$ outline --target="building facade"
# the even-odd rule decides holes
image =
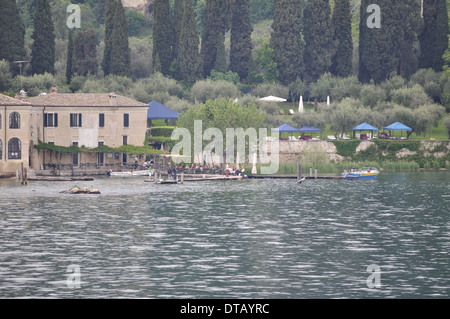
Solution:
[[[16,175],[16,172],[21,172],[21,167],[29,168],[29,162],[30,124],[31,103],[0,94],[0,177],[11,177]]]
[[[147,115],[148,105],[113,93],[105,94],[90,93],[70,94],[59,94],[55,89],[48,94],[42,94],[36,97],[26,98],[22,97],[14,99],[6,96],[0,97],[1,121],[0,145],[2,150],[0,154],[0,174],[13,176],[22,163],[27,167],[37,170],[45,169],[56,164],[64,166],[77,168],[84,164],[95,166],[102,166],[124,164],[135,160],[128,158],[127,154],[91,152],[59,153],[49,150],[36,149],[34,146],[42,143],[65,147],[76,146],[86,149],[92,149],[102,146],[118,148],[124,145],[143,146],[147,127]]]

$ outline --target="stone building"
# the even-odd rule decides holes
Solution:
[[[54,89],[50,93],[28,98],[24,97],[12,98],[0,94],[0,108],[1,112],[0,123],[0,176],[14,176],[22,164],[37,171],[56,164],[77,168],[83,163],[98,166],[127,164],[130,160],[125,153],[76,152],[72,153],[57,154],[49,150],[36,149],[34,146],[40,143],[51,144],[64,147],[77,146],[87,149],[93,149],[103,145],[112,148],[118,148],[124,145],[143,146],[147,127],[147,115],[148,105],[113,93],[105,94],[90,93],[70,94],[60,94]]]
[[[29,164],[30,123],[31,103],[0,94],[0,177],[10,177],[15,176],[16,171],[20,172],[22,165],[27,168]]]

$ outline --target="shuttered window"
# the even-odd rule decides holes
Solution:
[[[2,156],[3,148],[2,140],[0,138],[0,160],[2,160]]]
[[[70,116],[70,127],[82,127],[82,114],[80,113],[71,113]]]
[[[101,113],[99,115],[99,127],[105,127],[105,114]]]
[[[58,114],[56,113],[45,113],[44,116],[44,127],[58,127]]]

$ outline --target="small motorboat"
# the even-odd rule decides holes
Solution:
[[[114,172],[110,170],[106,172],[108,176],[119,177],[123,177],[142,176],[147,176],[149,175],[149,171],[148,170],[130,171]]]
[[[356,180],[371,179],[376,179],[380,172],[375,168],[369,167],[365,167],[363,168],[350,170],[350,172],[346,170],[341,174],[341,178],[344,179]]]

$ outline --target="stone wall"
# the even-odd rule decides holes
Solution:
[[[339,162],[345,160],[344,156],[339,155],[336,147],[332,142],[324,141],[308,141],[297,140],[293,141],[280,141],[279,145],[280,163],[296,163],[300,161],[304,161],[306,156],[316,153],[319,156],[326,157],[326,162]],[[435,158],[439,159],[450,155],[450,141],[446,140],[442,141],[431,141],[421,141],[419,148],[415,151],[403,148],[395,152],[395,157],[400,160],[406,160],[410,157],[416,155],[422,155],[427,158]],[[356,150],[355,155],[367,150],[377,144],[371,141],[361,141]],[[388,155],[386,154],[380,153],[380,157]],[[271,145],[269,143],[269,153],[271,149]],[[392,141],[392,143],[396,143],[396,141]]]

